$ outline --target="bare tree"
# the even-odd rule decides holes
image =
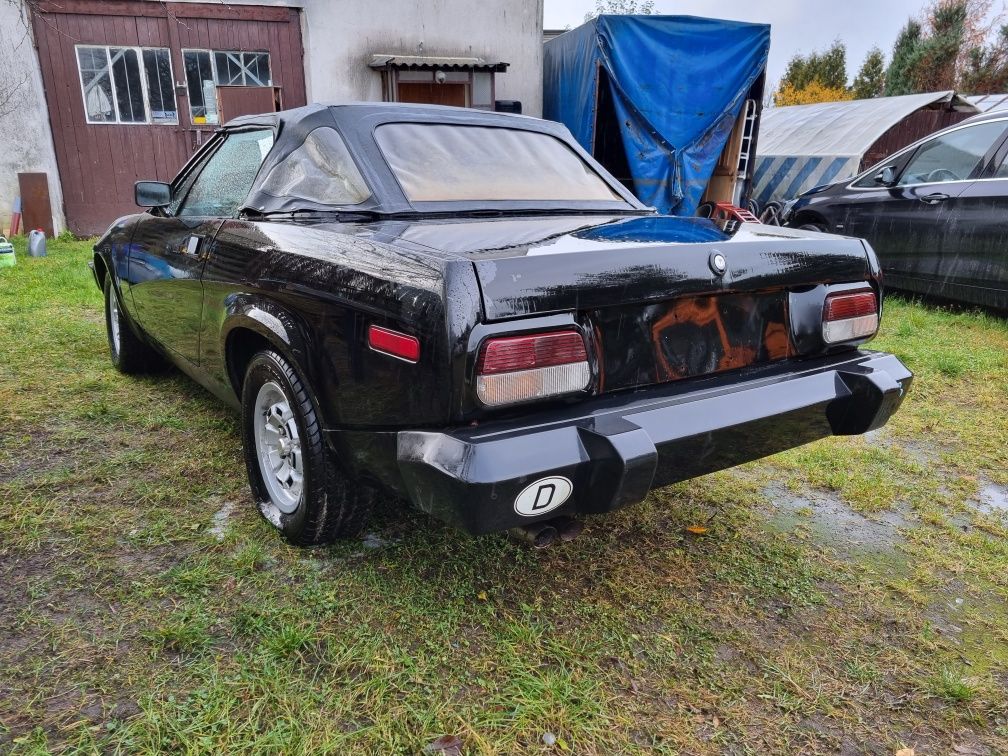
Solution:
[[[29,75],[23,66],[16,65],[18,58],[31,53],[30,15],[39,0],[0,0],[1,3],[17,11],[17,22],[13,24],[5,24],[0,27],[0,118],[10,114],[21,107],[25,100]]]
[[[654,0],[596,0],[596,7],[594,12],[590,12],[585,15],[585,22],[589,21],[599,15],[608,14],[649,15],[653,13],[654,5]]]

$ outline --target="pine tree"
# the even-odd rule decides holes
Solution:
[[[884,92],[886,96],[895,96],[909,94],[917,92],[914,76],[914,68],[917,51],[923,35],[923,29],[920,23],[915,20],[910,19],[900,32],[895,43],[891,60],[885,76],[885,87]]]
[[[1003,54],[1008,53],[1008,49],[1001,50],[1008,40],[1002,41],[1000,35],[988,44],[989,28],[988,16],[992,0],[933,0],[922,21],[910,19],[897,38],[885,79],[885,95],[898,95],[956,89],[977,91],[981,88],[1003,87],[1004,77],[999,74]]]
[[[885,62],[883,52],[877,47],[873,47],[866,56],[854,80],[852,88],[852,94],[855,99],[865,99],[877,97],[883,94],[885,82]]]
[[[829,49],[821,53],[813,52],[806,56],[796,55],[789,62],[780,86],[788,84],[799,90],[804,88],[814,81],[818,81],[823,87],[835,89],[845,87],[847,82],[846,67],[846,47],[837,39]]]

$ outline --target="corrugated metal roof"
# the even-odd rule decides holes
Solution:
[[[505,72],[509,64],[505,62],[488,61],[479,57],[456,57],[408,55],[385,53],[376,53],[371,56],[369,67],[377,69],[392,68],[465,70],[492,70],[496,72]]]
[[[990,112],[1008,109],[1008,93],[1002,93],[1000,94],[995,94],[966,96],[965,99],[975,106],[982,112]]]
[[[762,113],[759,127],[758,152],[760,156],[795,155],[803,156],[860,157],[891,127],[918,109],[940,103],[947,103],[955,109],[979,112],[977,108],[951,91],[930,93],[764,109]]]

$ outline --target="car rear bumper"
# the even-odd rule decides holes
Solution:
[[[726,468],[831,435],[859,434],[882,426],[898,408],[911,383],[913,374],[893,355],[857,351],[846,355],[723,379],[676,384],[599,399],[544,416],[442,431],[400,431],[397,438],[398,465],[409,495],[418,507],[472,534],[491,532],[565,515],[605,512],[643,499],[651,489]],[[571,493],[561,506],[546,509],[554,500],[556,478],[567,479]],[[526,517],[516,512],[519,495],[526,510],[529,501],[543,502],[543,513]]]

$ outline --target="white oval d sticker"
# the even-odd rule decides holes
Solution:
[[[561,476],[550,476],[536,481],[525,488],[515,499],[514,508],[519,515],[529,517],[538,516],[557,508],[563,504],[571,495],[573,487],[570,480]]]

